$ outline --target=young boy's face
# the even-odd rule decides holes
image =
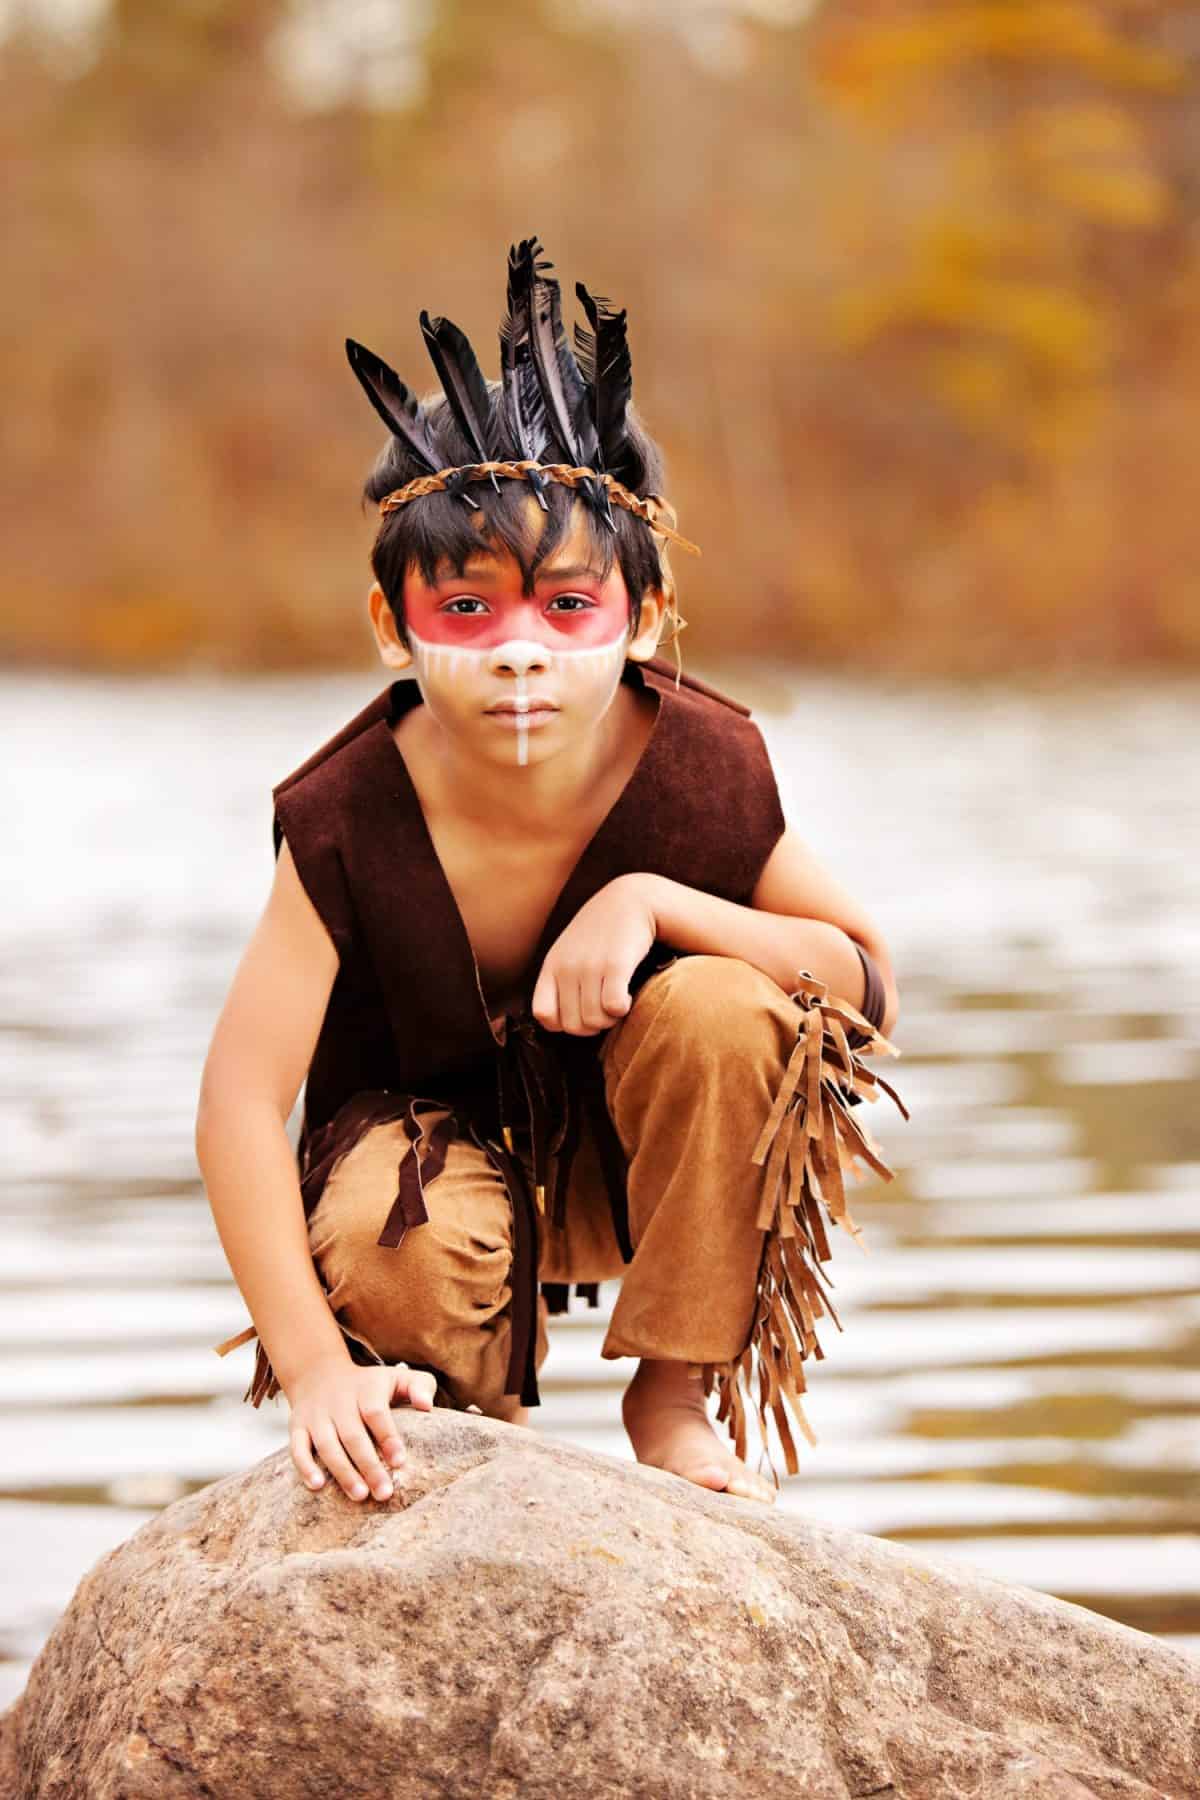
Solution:
[[[523,593],[521,567],[505,547],[498,551],[482,539],[459,576],[447,567],[432,587],[411,567],[405,581],[406,632],[418,685],[432,716],[446,730],[488,762],[525,767],[545,760],[595,727],[615,698],[630,641],[629,596],[618,560],[605,578],[599,571],[576,502],[568,530],[538,572],[532,595]],[[525,501],[535,519],[544,518],[531,495]]]

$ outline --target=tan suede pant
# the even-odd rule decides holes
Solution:
[[[635,1256],[626,1265],[617,1243],[595,1145],[585,1127],[570,1173],[564,1228],[540,1218],[539,1279],[558,1283],[623,1279],[600,1355],[719,1363],[741,1354],[751,1335],[765,1234],[756,1224],[765,1173],[751,1156],[797,1036],[797,1005],[771,978],[740,959],[696,954],[672,962],[642,985],[627,1015],[609,1030],[601,1050],[607,1106],[628,1160],[629,1230]],[[451,1141],[443,1171],[424,1191],[429,1222],[409,1231],[397,1248],[376,1243],[396,1190],[396,1167],[408,1144],[400,1121],[374,1125],[334,1169],[309,1220],[309,1246],[342,1327],[385,1362],[432,1366],[459,1407],[473,1403],[491,1417],[511,1417],[520,1401],[504,1390],[510,1351],[512,1206],[500,1175],[470,1138]],[[548,1351],[545,1299],[540,1297],[535,1363],[540,1367]]]

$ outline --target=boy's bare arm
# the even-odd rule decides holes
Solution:
[[[783,834],[758,879],[750,906],[741,906],[659,876],[638,875],[627,878],[649,884],[646,890],[660,940],[681,950],[738,956],[769,973],[784,989],[791,989],[797,971],[806,966],[855,1006],[865,999],[863,968],[853,945],[858,941],[879,967],[887,999],[881,1034],[889,1036],[899,1015],[899,998],[890,956],[883,938],[864,911],[821,865],[790,827]]]
[[[196,1122],[195,1148],[222,1245],[275,1373],[286,1394],[300,1372],[325,1356],[350,1358],[312,1263],[295,1159],[285,1128],[309,1065],[338,967],[337,950],[302,886],[285,839],[267,905],[240,962],[214,1031],[203,1073]]]
[[[290,1409],[289,1441],[296,1472],[313,1489],[325,1481],[317,1457],[349,1497],[386,1499],[393,1491],[388,1467],[400,1467],[406,1454],[390,1409],[399,1399],[428,1411],[435,1404],[436,1378],[406,1365],[359,1367],[351,1358],[312,1261],[296,1163],[285,1129],[320,1032],[338,966],[337,951],[300,881],[285,840],[266,908],[239,965],[212,1040],[202,1079],[196,1126],[196,1148],[222,1244]]]

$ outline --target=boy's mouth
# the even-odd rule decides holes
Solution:
[[[558,707],[548,699],[538,696],[532,696],[519,699],[505,699],[486,709],[489,714],[517,714],[524,715],[557,711]]]
[[[487,710],[486,714],[505,730],[517,736],[521,762],[526,761],[526,748],[530,734],[538,732],[552,723],[560,708],[535,696],[522,701],[506,700]]]

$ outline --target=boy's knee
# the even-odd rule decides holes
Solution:
[[[472,1146],[452,1145],[443,1170],[424,1188],[425,1222],[409,1227],[398,1245],[385,1246],[378,1243],[397,1193],[400,1163],[412,1151],[398,1124],[375,1127],[333,1171],[309,1223],[310,1249],[329,1284],[339,1293],[375,1311],[439,1311],[456,1306],[477,1319],[505,1305],[512,1262],[511,1226],[504,1186],[490,1183],[471,1159],[484,1156]]]
[[[774,1047],[796,1033],[796,1007],[787,994],[766,974],[742,958],[699,954],[684,956],[664,969],[642,990],[653,1007],[655,1021],[683,1040],[713,1041],[727,1051],[743,1041],[749,1048]]]

